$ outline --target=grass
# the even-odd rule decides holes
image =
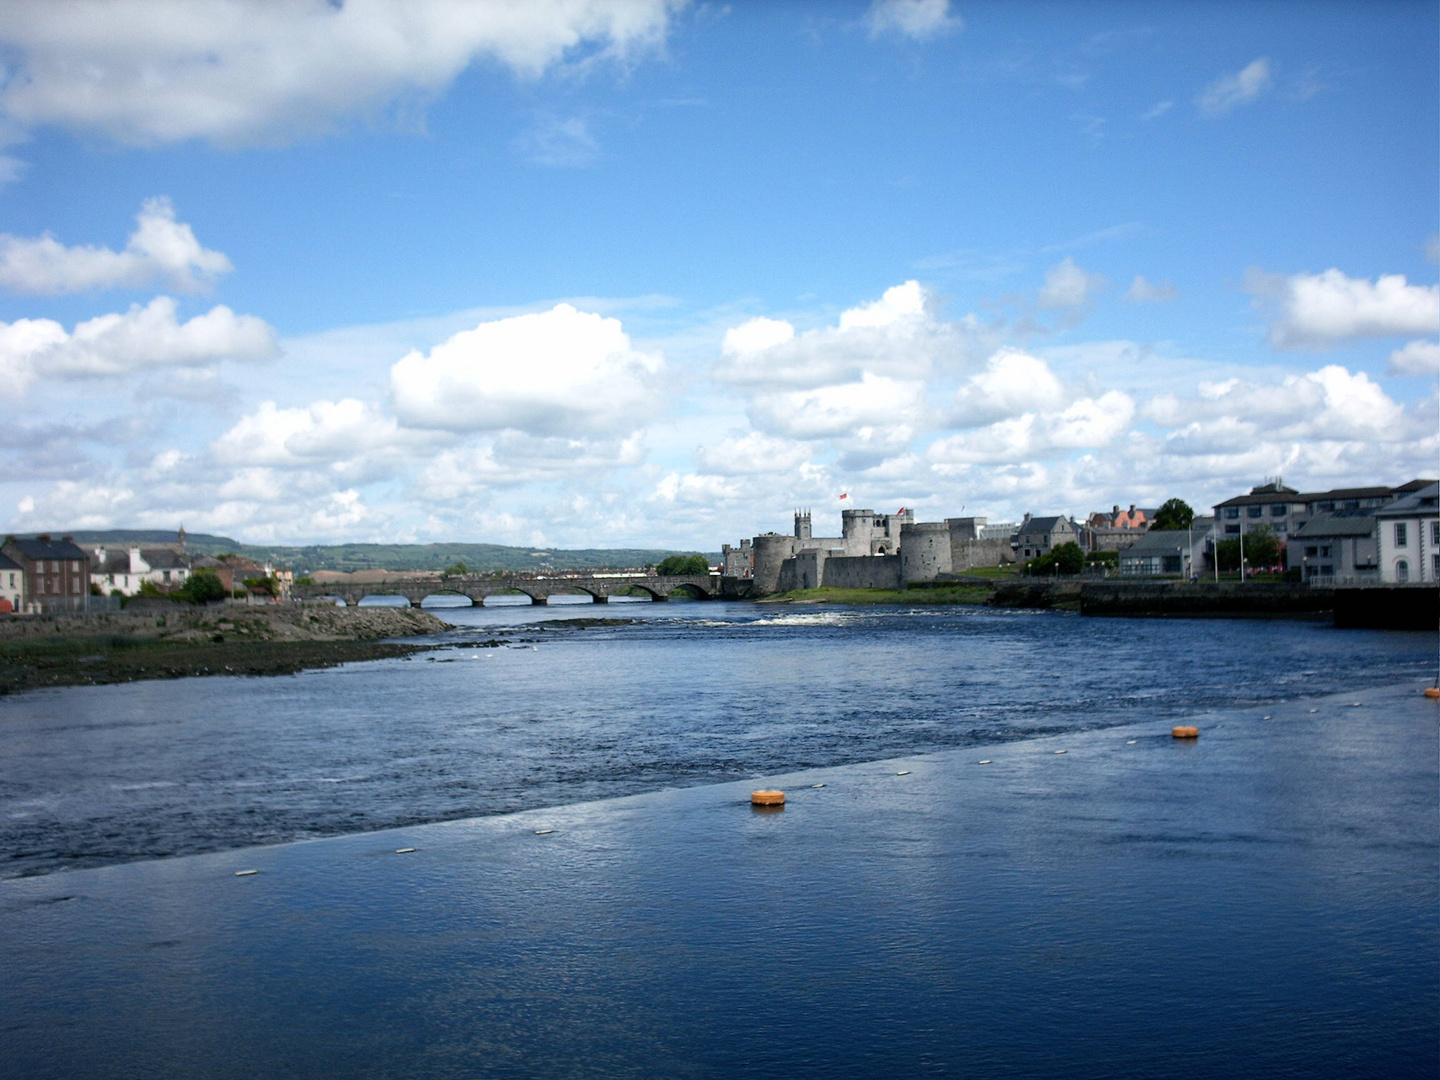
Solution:
[[[824,588],[795,590],[775,595],[761,602],[829,603],[855,605],[902,604],[906,605],[927,604],[984,604],[991,594],[987,587],[958,585],[950,587],[939,587],[909,590],[896,590],[849,588]]]
[[[1010,578],[1019,576],[1019,568],[1017,564],[1009,564],[1000,566],[982,567],[975,567],[960,572],[967,576],[990,578],[994,579],[1003,578]]]

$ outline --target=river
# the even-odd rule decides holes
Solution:
[[[1436,661],[1435,634],[1335,630],[1323,622],[1093,619],[1066,613],[954,608],[861,608],[674,603],[435,609],[456,628],[433,639],[435,652],[275,678],[206,678],[39,691],[0,701],[0,877],[14,877],[507,812],[1128,723],[1147,718],[1176,719],[1206,708],[1286,701],[1433,677]]]

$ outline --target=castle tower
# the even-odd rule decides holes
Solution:
[[[804,540],[810,540],[812,536],[811,514],[810,510],[797,510],[794,515],[794,534],[797,539]]]

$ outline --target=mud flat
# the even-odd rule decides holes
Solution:
[[[0,694],[51,686],[99,684],[203,675],[276,675],[356,661],[408,655],[429,646],[390,639],[445,632],[451,625],[424,611],[393,608],[343,608],[327,605],[279,604],[256,607],[188,607],[72,617],[14,617],[0,621]]]

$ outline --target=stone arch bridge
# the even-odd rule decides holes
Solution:
[[[494,595],[524,593],[537,605],[546,604],[551,596],[588,594],[597,603],[607,603],[612,595],[633,588],[649,593],[653,600],[664,601],[677,593],[696,599],[718,599],[721,595],[721,575],[631,575],[564,573],[544,576],[519,575],[507,576],[456,576],[440,579],[367,583],[332,583],[294,586],[290,594],[297,599],[337,597],[353,607],[366,597],[402,597],[417,607],[429,596],[465,596],[475,605],[483,604],[485,598]]]

